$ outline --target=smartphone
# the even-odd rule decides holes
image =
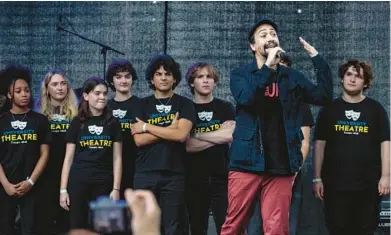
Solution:
[[[106,196],[100,197],[95,201],[91,201],[89,204],[90,210],[90,218],[92,227],[94,231],[101,234],[114,235],[122,235],[129,234],[130,230],[130,212],[125,200],[121,200],[115,201]]]

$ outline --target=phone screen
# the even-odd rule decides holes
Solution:
[[[128,234],[129,230],[129,213],[127,208],[114,207],[112,208],[108,208],[96,209],[91,212],[91,216],[92,220],[93,230],[101,234]]]

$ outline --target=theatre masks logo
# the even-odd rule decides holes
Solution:
[[[166,105],[160,104],[162,105],[156,105],[156,110],[160,113],[164,112],[165,113],[169,113],[171,110],[171,105]]]
[[[360,116],[360,112],[355,112],[352,110],[345,110],[345,115],[348,119],[352,119],[354,121],[358,120]]]
[[[211,120],[213,117],[213,112],[209,112],[203,111],[204,112],[199,112],[198,115],[199,119],[203,121],[211,121]]]
[[[103,126],[99,126],[93,125],[92,126],[88,126],[88,129],[91,134],[93,134],[100,135],[103,131]]]
[[[56,122],[64,121],[66,120],[66,116],[65,115],[53,114],[52,116],[52,120]]]
[[[27,125],[27,122],[25,122],[17,120],[18,121],[11,121],[11,124],[12,128],[17,129],[23,130]]]
[[[126,110],[116,109],[118,110],[113,110],[113,116],[117,118],[122,118],[120,119],[124,118],[127,112],[127,110]]]

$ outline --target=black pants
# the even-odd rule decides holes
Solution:
[[[124,199],[124,194],[125,190],[129,188],[133,188],[134,186],[134,182],[133,184],[134,178],[133,171],[127,171],[127,169],[123,169],[123,172],[121,182],[120,198],[123,199]]]
[[[194,175],[186,177],[186,194],[187,208],[188,210],[191,234],[200,235],[206,235],[208,229],[209,211],[211,208],[215,224],[217,234],[220,234],[221,228],[224,223],[227,212],[228,202],[228,179],[227,175],[217,176],[199,176]]]
[[[340,191],[329,189],[325,186],[324,199],[324,204],[326,224],[329,231],[330,235],[373,235],[379,223],[379,214],[381,197],[378,194],[377,187],[370,190],[350,191]]]
[[[17,213],[17,207],[19,206],[21,218],[21,235],[28,235],[37,234],[35,222],[35,218],[34,214],[37,207],[37,196],[39,191],[38,188],[33,187],[26,195],[20,198],[12,197],[7,194],[2,186],[0,186],[0,235],[12,235],[16,232],[14,231],[15,225],[15,221]]]
[[[82,228],[87,229],[92,227],[89,224],[89,202],[97,199],[97,197],[105,195],[108,196],[112,190],[113,183],[113,179],[108,179],[101,182],[81,182],[74,178],[70,178],[68,186],[68,190],[70,199],[70,214],[69,212],[70,220],[70,228],[73,229],[78,228]]]
[[[37,226],[38,232],[40,235],[59,234],[66,233],[69,229],[69,212],[62,208],[60,205],[59,196],[60,198],[60,178],[53,179],[47,178],[49,177],[42,176],[39,182],[46,188],[40,191],[39,196],[37,203],[39,210],[36,211],[36,217],[35,215]]]
[[[134,177],[134,185],[135,189],[147,189],[153,192],[158,202],[162,212],[162,235],[184,235],[188,234],[188,222],[186,214],[186,210],[184,194],[184,175],[180,174],[156,172],[152,172],[150,173],[136,173]]]

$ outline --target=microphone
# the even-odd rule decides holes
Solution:
[[[283,52],[282,51],[278,51],[276,54],[276,56],[282,60],[283,61],[285,61],[287,59],[288,55],[287,55]]]

